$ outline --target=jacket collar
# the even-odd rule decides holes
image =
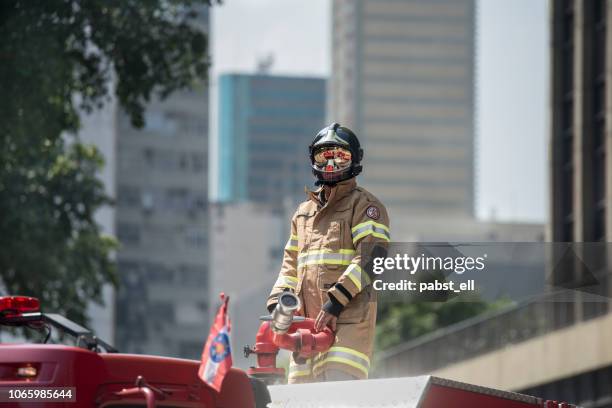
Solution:
[[[329,189],[328,198],[325,206],[330,205],[339,200],[343,198],[355,189],[357,184],[356,181],[356,177],[351,178],[343,181],[336,184],[332,186],[326,186],[320,187],[313,191],[307,190],[306,192],[309,199],[319,206],[321,206],[321,203],[318,198],[319,194],[324,188]]]

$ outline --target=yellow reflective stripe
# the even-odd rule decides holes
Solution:
[[[314,365],[314,369],[318,369],[321,366],[326,364],[330,362],[337,362],[349,365],[363,372],[367,378],[369,369],[362,365],[351,360],[346,358],[331,356],[333,357],[328,357]]]
[[[371,232],[371,236],[372,235],[379,238],[386,240],[386,241],[390,241],[390,238],[386,235],[375,232]]]
[[[295,371],[291,371],[290,369],[289,376],[293,378],[303,376],[308,376],[312,375],[311,371],[309,370]]]
[[[370,229],[365,230],[365,231],[354,237],[353,238],[353,242],[355,243],[364,237],[368,235],[372,235],[376,237],[380,238],[388,242],[390,241],[390,238],[386,235],[379,233],[376,232]]]
[[[356,286],[358,291],[361,291],[362,289],[360,280],[356,278],[351,274],[352,275],[348,275],[348,276],[355,285]]]
[[[299,267],[302,266],[318,264],[323,264],[342,265],[348,265],[352,262],[351,261],[350,259],[346,260],[336,260],[332,259],[318,258],[320,259],[309,260],[305,262],[299,263]]]
[[[295,277],[284,275],[280,275],[282,276],[279,276],[274,286],[282,288],[285,287],[292,289],[295,289],[297,285],[298,281],[299,280]]]
[[[316,369],[329,362],[336,362],[348,365],[362,371],[367,377],[370,364],[370,360],[368,356],[356,350],[350,348],[339,346],[332,346],[327,353],[319,354],[313,368]]]
[[[365,275],[359,265],[353,263],[347,268],[343,274],[344,275],[351,279],[351,280],[355,285],[359,291],[363,290],[362,289],[362,283],[365,283],[367,285],[371,283],[370,277],[366,273]]]
[[[365,226],[370,225],[386,230],[388,232],[389,232],[389,228],[386,225],[374,222],[375,221],[366,221],[355,226],[350,230],[353,232],[354,232],[359,229],[360,229]]]
[[[355,253],[356,253],[354,249],[342,249],[338,251],[322,250],[309,251],[299,255],[298,258],[298,268],[308,265],[321,264],[344,265],[349,265],[354,257]]]
[[[354,254],[357,252],[353,249],[341,249],[337,251],[332,251],[328,249],[323,249],[321,250],[314,250],[305,252],[299,255],[298,258],[300,258],[311,255],[322,254]]]
[[[358,240],[359,240],[368,235],[371,235],[377,237],[386,241],[390,241],[390,236],[389,229],[386,225],[374,222],[375,221],[367,221],[357,225],[351,229],[351,231],[353,238],[353,243],[356,244]]]
[[[370,364],[370,360],[368,356],[365,354],[353,349],[341,346],[332,346],[328,351],[328,352],[332,352],[336,351],[348,353],[360,358],[366,361],[368,365]]]
[[[298,239],[297,235],[290,235],[290,237],[285,247],[285,250],[296,251],[298,250]]]

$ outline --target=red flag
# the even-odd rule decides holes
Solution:
[[[219,392],[225,375],[230,369],[232,365],[232,361],[229,336],[231,328],[231,324],[227,312],[229,298],[222,293],[220,295],[222,303],[211,328],[209,336],[202,353],[201,362],[198,373],[201,380]]]

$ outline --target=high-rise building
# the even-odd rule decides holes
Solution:
[[[389,207],[400,207],[407,213],[429,213],[472,216],[474,204],[474,62],[475,0],[400,1],[394,0],[338,0],[333,2],[332,37],[332,73],[329,89],[328,118],[348,126],[357,132],[365,148],[363,183]]]
[[[553,398],[582,406],[612,408],[612,317],[610,299],[612,292],[612,262],[610,244],[612,234],[612,79],[612,0],[560,0],[550,2],[551,39],[551,130],[549,142],[550,212],[547,234],[552,255],[559,248],[568,248],[563,242],[574,242],[577,253],[592,254],[587,267],[571,258],[561,267],[547,266],[548,280],[554,287],[578,288],[558,300],[537,299],[519,304],[498,313],[459,324],[404,344],[383,357],[384,374],[394,376],[428,372],[446,378],[521,392],[543,398]]]
[[[296,203],[304,200],[304,185],[312,186],[313,179],[308,160],[308,145],[319,129],[325,126],[325,81],[318,78],[286,77],[266,75],[226,74],[219,77],[219,125],[217,145],[217,196],[213,197],[214,201],[225,203],[250,201],[275,205],[285,202]]]
[[[552,109],[549,159],[550,163],[550,221],[547,232],[551,241],[560,242],[609,242],[612,235],[612,187],[612,86],[612,53],[610,49],[612,30],[612,3],[607,0],[563,0],[555,2],[551,12],[553,46],[551,51],[551,99]],[[607,304],[576,304],[572,309],[572,319],[580,320],[583,315],[600,314],[607,311]],[[577,269],[573,275],[552,276],[555,282],[579,282],[584,278]],[[605,272],[601,279],[609,279]]]
[[[111,197],[116,197],[116,170],[117,116],[117,101],[114,97],[109,99],[102,108],[89,113],[84,111],[80,113],[81,127],[79,131],[79,137],[82,142],[95,145],[104,158],[104,165],[99,174],[99,178],[104,185],[106,194]],[[98,337],[111,344],[115,344],[115,291],[111,284],[103,286],[102,293],[103,305],[89,303],[87,311],[89,319],[89,327]],[[116,236],[115,226],[116,208],[110,205],[99,208],[95,215],[95,219],[104,235]]]
[[[122,245],[118,254],[118,272],[122,281],[117,297],[116,319],[117,325],[117,344],[122,351],[167,355],[191,358],[199,358],[208,328],[208,219],[207,215],[208,133],[208,87],[204,84],[199,84],[190,90],[177,92],[164,101],[154,101],[146,107],[146,126],[140,130],[133,129],[127,116],[121,112],[118,119],[116,230]],[[200,10],[198,24],[203,31],[208,32],[208,8]]]
[[[549,230],[551,240],[568,242],[609,241],[612,236],[612,188],[612,146],[610,142],[612,127],[612,105],[610,73],[612,69],[612,53],[610,49],[611,6],[609,1],[603,0],[583,1],[564,0],[553,2],[552,19],[553,23],[552,76],[551,89],[552,107],[550,151],[551,219]]]

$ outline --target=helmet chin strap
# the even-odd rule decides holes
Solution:
[[[350,179],[355,177],[356,176],[352,176],[350,177],[342,180],[334,181],[329,181],[320,179],[316,179],[315,183],[315,186],[327,186],[332,187],[339,183]]]
[[[318,186],[325,186],[325,185],[329,186],[333,186],[338,183],[336,182],[330,182],[323,180],[318,179],[315,181],[315,185]]]

